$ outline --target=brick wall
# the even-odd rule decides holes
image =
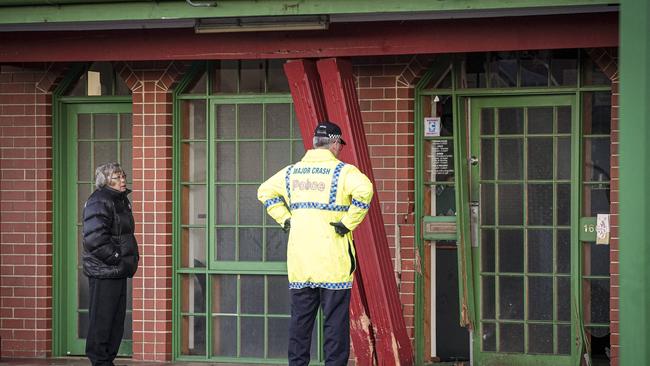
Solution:
[[[30,64],[26,65],[0,65],[0,279],[0,322],[1,354],[2,358],[21,357],[44,357],[50,354],[52,346],[52,209],[51,178],[52,174],[51,153],[52,139],[50,91],[61,71],[47,64]]]
[[[133,283],[133,358],[140,360],[163,361],[171,359],[172,345],[172,165],[172,144],[173,120],[172,87],[182,73],[184,65],[166,62],[160,63],[140,63],[120,65],[120,74],[132,91],[133,103],[133,207],[136,224],[136,233],[141,257],[140,266]]]
[[[414,166],[414,91],[413,86],[415,78],[421,74],[423,67],[416,57],[386,57],[384,58],[363,58],[354,60],[354,72],[357,78],[358,93],[371,160],[389,245],[394,262],[402,306],[409,337],[414,338],[415,268],[417,264],[416,253],[414,214],[415,177]]]

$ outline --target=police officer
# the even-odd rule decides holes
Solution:
[[[269,215],[279,223],[285,231],[289,231],[287,262],[291,303],[288,358],[290,366],[309,365],[312,330],[318,307],[322,307],[324,318],[324,336],[325,366],[347,365],[350,345],[349,312],[350,295],[356,262],[355,250],[351,231],[359,225],[367,214],[373,191],[371,181],[353,165],[342,162],[336,158],[345,144],[340,127],[328,120],[318,124],[314,132],[313,146],[298,163],[285,167],[261,185],[258,190],[258,199],[263,202]]]

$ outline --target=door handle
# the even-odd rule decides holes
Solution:
[[[472,247],[478,247],[479,245],[479,202],[473,200],[470,204],[470,238]]]
[[[476,166],[478,164],[479,160],[477,157],[473,156],[472,155],[469,159],[469,163],[473,166]]]

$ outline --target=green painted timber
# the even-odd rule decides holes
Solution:
[[[650,3],[646,0],[625,0],[623,4],[620,21],[621,27],[620,144],[620,310],[620,366],[650,365],[650,278],[650,248],[648,244],[650,237],[649,214],[648,210],[650,175],[649,164],[650,118],[650,45]]]
[[[0,1],[0,24],[31,24],[65,22],[169,20],[203,18],[303,15],[363,14],[380,14],[426,12],[510,10],[522,9],[533,13],[551,8],[566,7],[612,6],[615,12],[620,0],[443,0],[434,1],[412,0],[362,0],[352,1],[306,0],[301,1],[293,0],[196,0],[192,3],[217,6],[192,6],[184,1],[120,1],[106,2],[71,0],[31,0],[23,1]]]

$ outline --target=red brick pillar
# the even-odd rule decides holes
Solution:
[[[139,269],[133,281],[133,358],[137,360],[166,361],[171,359],[172,347],[172,144],[173,119],[172,88],[175,82],[182,76],[183,66],[173,63],[136,63],[121,66],[119,73],[133,92],[133,168],[132,197],[137,239],[141,256]]]
[[[24,357],[45,357],[51,355],[52,343],[52,183],[52,126],[51,91],[64,71],[55,64],[21,64],[17,65],[0,65],[0,320],[0,354],[1,358]]]

